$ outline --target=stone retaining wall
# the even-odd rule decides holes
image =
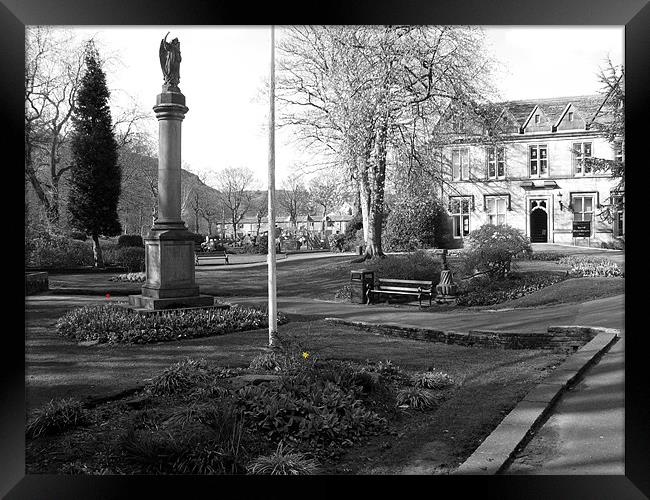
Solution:
[[[555,326],[549,327],[547,332],[507,332],[487,330],[472,330],[468,332],[444,331],[432,329],[406,327],[394,325],[377,324],[355,321],[349,321],[336,318],[326,318],[327,321],[354,326],[368,331],[403,337],[409,339],[488,348],[517,349],[545,349],[559,351],[575,351],[594,337],[596,333],[590,327],[574,326]]]
[[[29,295],[43,291],[48,290],[49,287],[48,274],[47,272],[35,272],[31,273],[26,273],[25,278],[25,294]]]

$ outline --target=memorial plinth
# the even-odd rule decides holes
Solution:
[[[154,108],[159,124],[158,206],[158,217],[144,240],[145,244],[146,281],[142,288],[142,294],[128,296],[131,307],[151,310],[214,305],[214,297],[200,294],[198,286],[195,282],[194,240],[181,217],[181,126],[188,109],[185,105],[185,97],[176,86],[166,85],[158,96]]]

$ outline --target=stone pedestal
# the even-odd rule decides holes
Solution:
[[[145,239],[146,281],[142,288],[142,294],[129,296],[129,302],[132,307],[140,309],[167,309],[181,307],[211,306],[215,303],[212,296],[200,295],[195,279],[194,241],[181,218],[181,124],[188,109],[185,105],[185,98],[178,87],[168,86],[158,95],[156,104],[153,108],[159,121],[158,211],[158,217]]]

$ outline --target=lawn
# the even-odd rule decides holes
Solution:
[[[334,301],[337,292],[350,282],[350,271],[368,267],[368,263],[351,263],[352,256],[346,255],[310,260],[300,260],[283,262],[277,266],[277,288],[279,297],[300,297],[318,300]],[[197,269],[196,278],[202,292],[226,299],[241,297],[263,297],[267,295],[267,269],[265,265],[235,268],[223,265]],[[589,278],[576,282],[572,280],[563,285],[557,284],[543,289],[516,300],[508,300],[507,307],[525,307],[564,302],[577,302],[610,296],[617,293],[623,293],[623,280],[615,281],[603,281],[599,278]],[[110,295],[121,296],[140,293],[141,283],[110,282],[111,274],[100,275],[78,274],[74,275],[54,275],[50,277],[50,287],[54,293]],[[568,268],[555,261],[515,261],[513,270],[516,275],[534,277],[564,274]],[[459,267],[458,258],[450,257],[449,262],[452,270]],[[456,271],[455,280],[460,281],[461,275]],[[506,307],[505,302],[501,302],[500,306]],[[620,256],[615,255],[617,261]]]
[[[457,385],[440,395],[436,408],[427,411],[401,410],[390,417],[388,429],[379,435],[363,437],[336,459],[321,461],[320,473],[376,473],[389,474],[406,472],[449,473],[465,459],[518,401],[564,359],[565,355],[546,351],[482,349],[423,342],[380,335],[341,325],[334,325],[321,321],[290,323],[279,328],[282,337],[300,345],[313,359],[344,360],[360,363],[390,360],[409,374],[433,368],[448,373]],[[112,362],[119,363],[122,376],[141,377],[131,381],[132,387],[156,376],[163,368],[187,355],[204,358],[216,366],[246,367],[266,342],[266,330],[230,334],[208,339],[193,339],[179,342],[174,345],[120,346],[108,348],[68,346],[67,353],[78,360],[84,373],[83,383],[89,384],[97,377],[105,379]],[[59,473],[64,465],[70,470],[95,473],[104,469],[118,469],[121,458],[116,446],[133,419],[141,417],[143,409],[130,407],[126,399],[103,403],[92,409],[91,424],[53,436],[27,440],[26,468],[28,473]],[[145,408],[151,415],[165,410],[172,403],[164,398],[155,398]],[[56,387],[50,387],[49,396],[56,395]],[[42,382],[47,379],[47,373],[40,373]],[[163,351],[176,354],[164,357]],[[94,363],[87,362],[91,357],[96,359]],[[138,356],[130,358],[136,349]]]
[[[499,303],[497,308],[514,308],[535,307],[563,303],[576,303],[608,297],[625,293],[625,282],[623,278],[617,277],[581,277],[568,279],[541,289],[529,295]],[[495,306],[487,306],[491,309]]]

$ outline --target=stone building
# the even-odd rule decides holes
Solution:
[[[595,124],[607,118],[601,95],[505,102],[499,105],[494,114],[501,130],[498,138],[486,142],[485,135],[460,119],[452,122],[454,138],[441,147],[442,199],[447,201],[453,238],[460,244],[471,231],[487,223],[507,224],[520,229],[535,243],[541,242],[597,246],[603,243],[613,243],[625,235],[625,216],[622,209],[611,209],[609,218],[604,216],[614,201],[621,200],[624,193],[617,191],[618,180],[608,171],[597,171],[583,162],[582,158],[623,159],[623,141],[610,143]]]

